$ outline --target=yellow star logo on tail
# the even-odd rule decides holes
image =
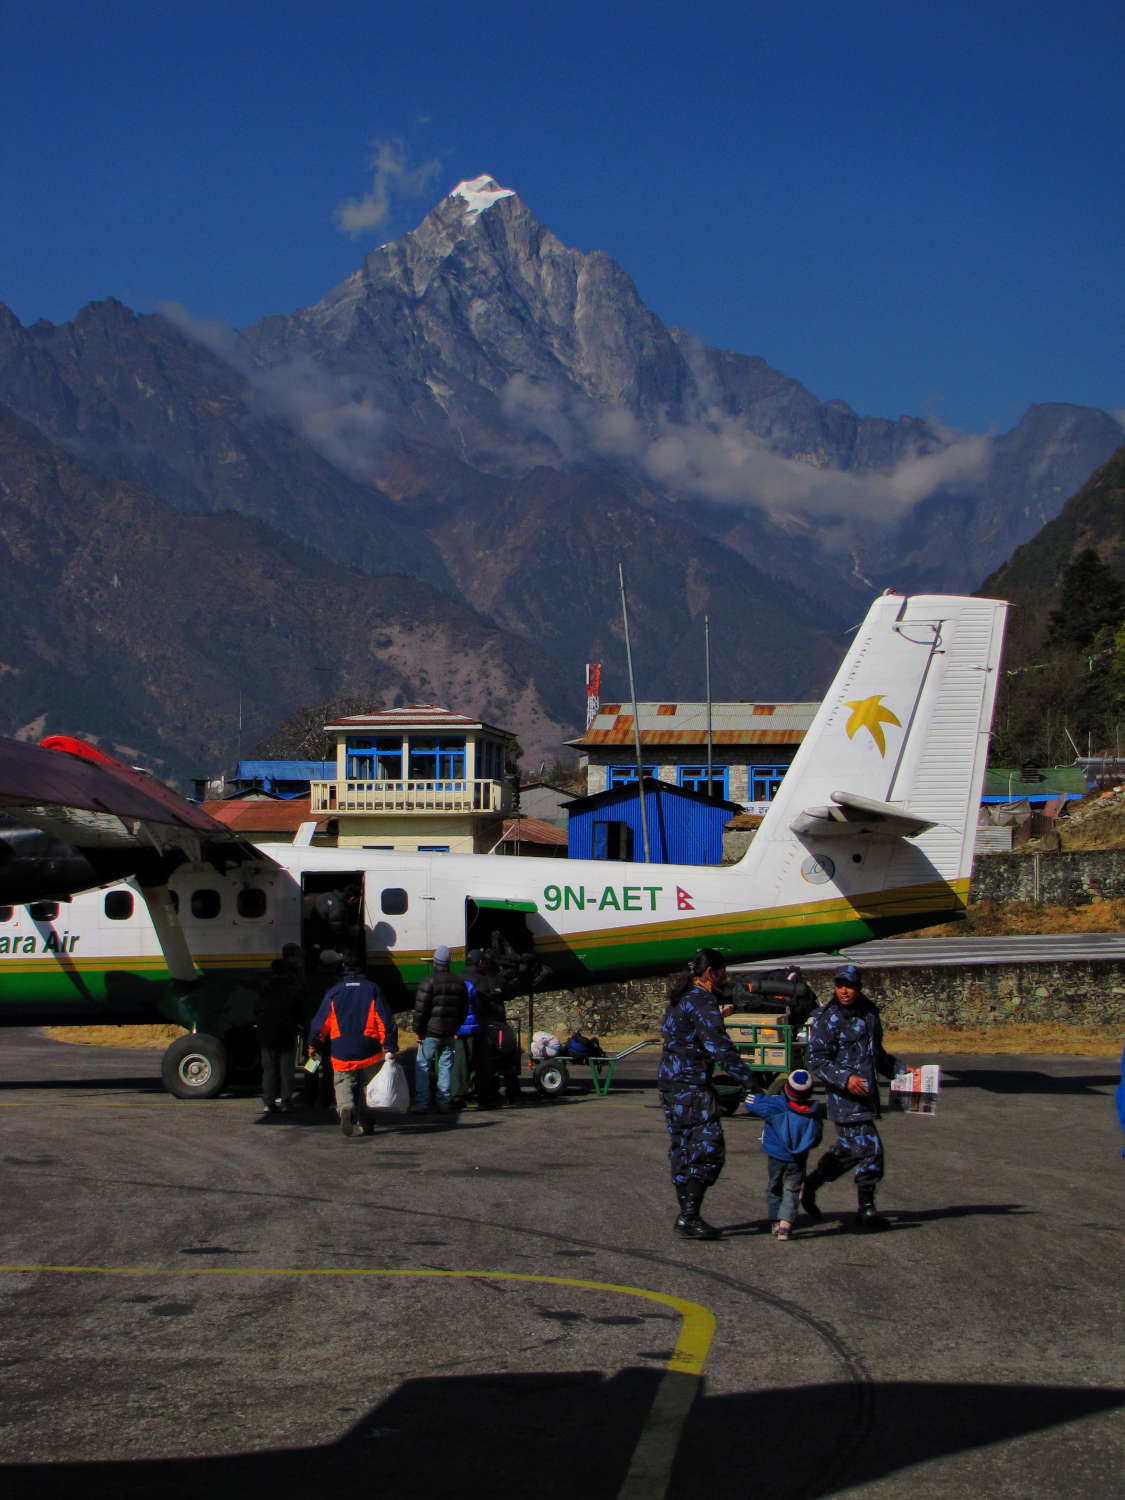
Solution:
[[[876,695],[865,699],[845,702],[845,706],[853,711],[846,725],[846,732],[850,740],[862,728],[866,728],[872,735],[881,756],[885,755],[886,748],[882,725],[886,723],[901,727],[901,723],[894,713],[881,704],[882,695]]]

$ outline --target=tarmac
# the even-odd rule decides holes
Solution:
[[[676,1238],[654,1048],[627,1059],[604,1100],[580,1080],[557,1102],[526,1092],[521,1107],[394,1120],[369,1137],[344,1138],[330,1113],[265,1114],[252,1094],[182,1103],[161,1092],[157,1053],[64,1045],[28,1030],[0,1037],[3,1185],[0,1263],[0,1486],[6,1497],[311,1497],[369,1487],[383,1497],[468,1494],[644,1500],[755,1496],[1118,1497],[1125,1468],[1125,1372],[1122,1368],[1122,1138],[1113,1105],[1117,1068],[1107,1059],[949,1056],[944,1062],[944,1084],[934,1116],[886,1115],[887,1178],[878,1198],[891,1230],[854,1234],[850,1181],[823,1190],[824,1219],[781,1245],[766,1232],[760,1125],[743,1115],[726,1122],[728,1163],[704,1210],[726,1233],[716,1244]]]

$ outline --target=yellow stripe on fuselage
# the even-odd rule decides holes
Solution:
[[[700,937],[720,929],[724,934],[749,934],[764,931],[853,920],[868,921],[915,912],[924,913],[947,907],[951,912],[964,905],[968,895],[968,878],[951,882],[936,882],[915,886],[773,908],[738,911],[722,911],[690,917],[680,916],[653,923],[623,924],[536,937],[536,951],[546,953],[581,946],[585,948],[615,947],[623,941],[656,943],[689,935]]]

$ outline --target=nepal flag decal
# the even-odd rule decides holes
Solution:
[[[693,898],[690,894],[677,885],[676,890],[677,910],[694,910]]]

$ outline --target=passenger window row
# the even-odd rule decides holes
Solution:
[[[190,915],[197,920],[211,920],[218,917],[222,909],[221,892],[210,888],[199,888],[190,893]],[[261,918],[267,911],[268,902],[266,890],[248,886],[239,889],[236,898],[236,912],[240,918],[250,920]],[[104,895],[104,911],[106,918],[114,921],[127,920],[133,916],[135,904],[133,891],[126,889],[113,889]],[[408,908],[408,892],[401,888],[386,888],[381,893],[381,909],[384,915],[404,915]],[[38,901],[28,904],[29,915],[36,921],[54,921],[59,915],[59,902]],[[0,908],[0,925],[13,920],[15,907],[3,904]],[[179,910],[179,893],[171,889],[170,894],[173,909]]]

